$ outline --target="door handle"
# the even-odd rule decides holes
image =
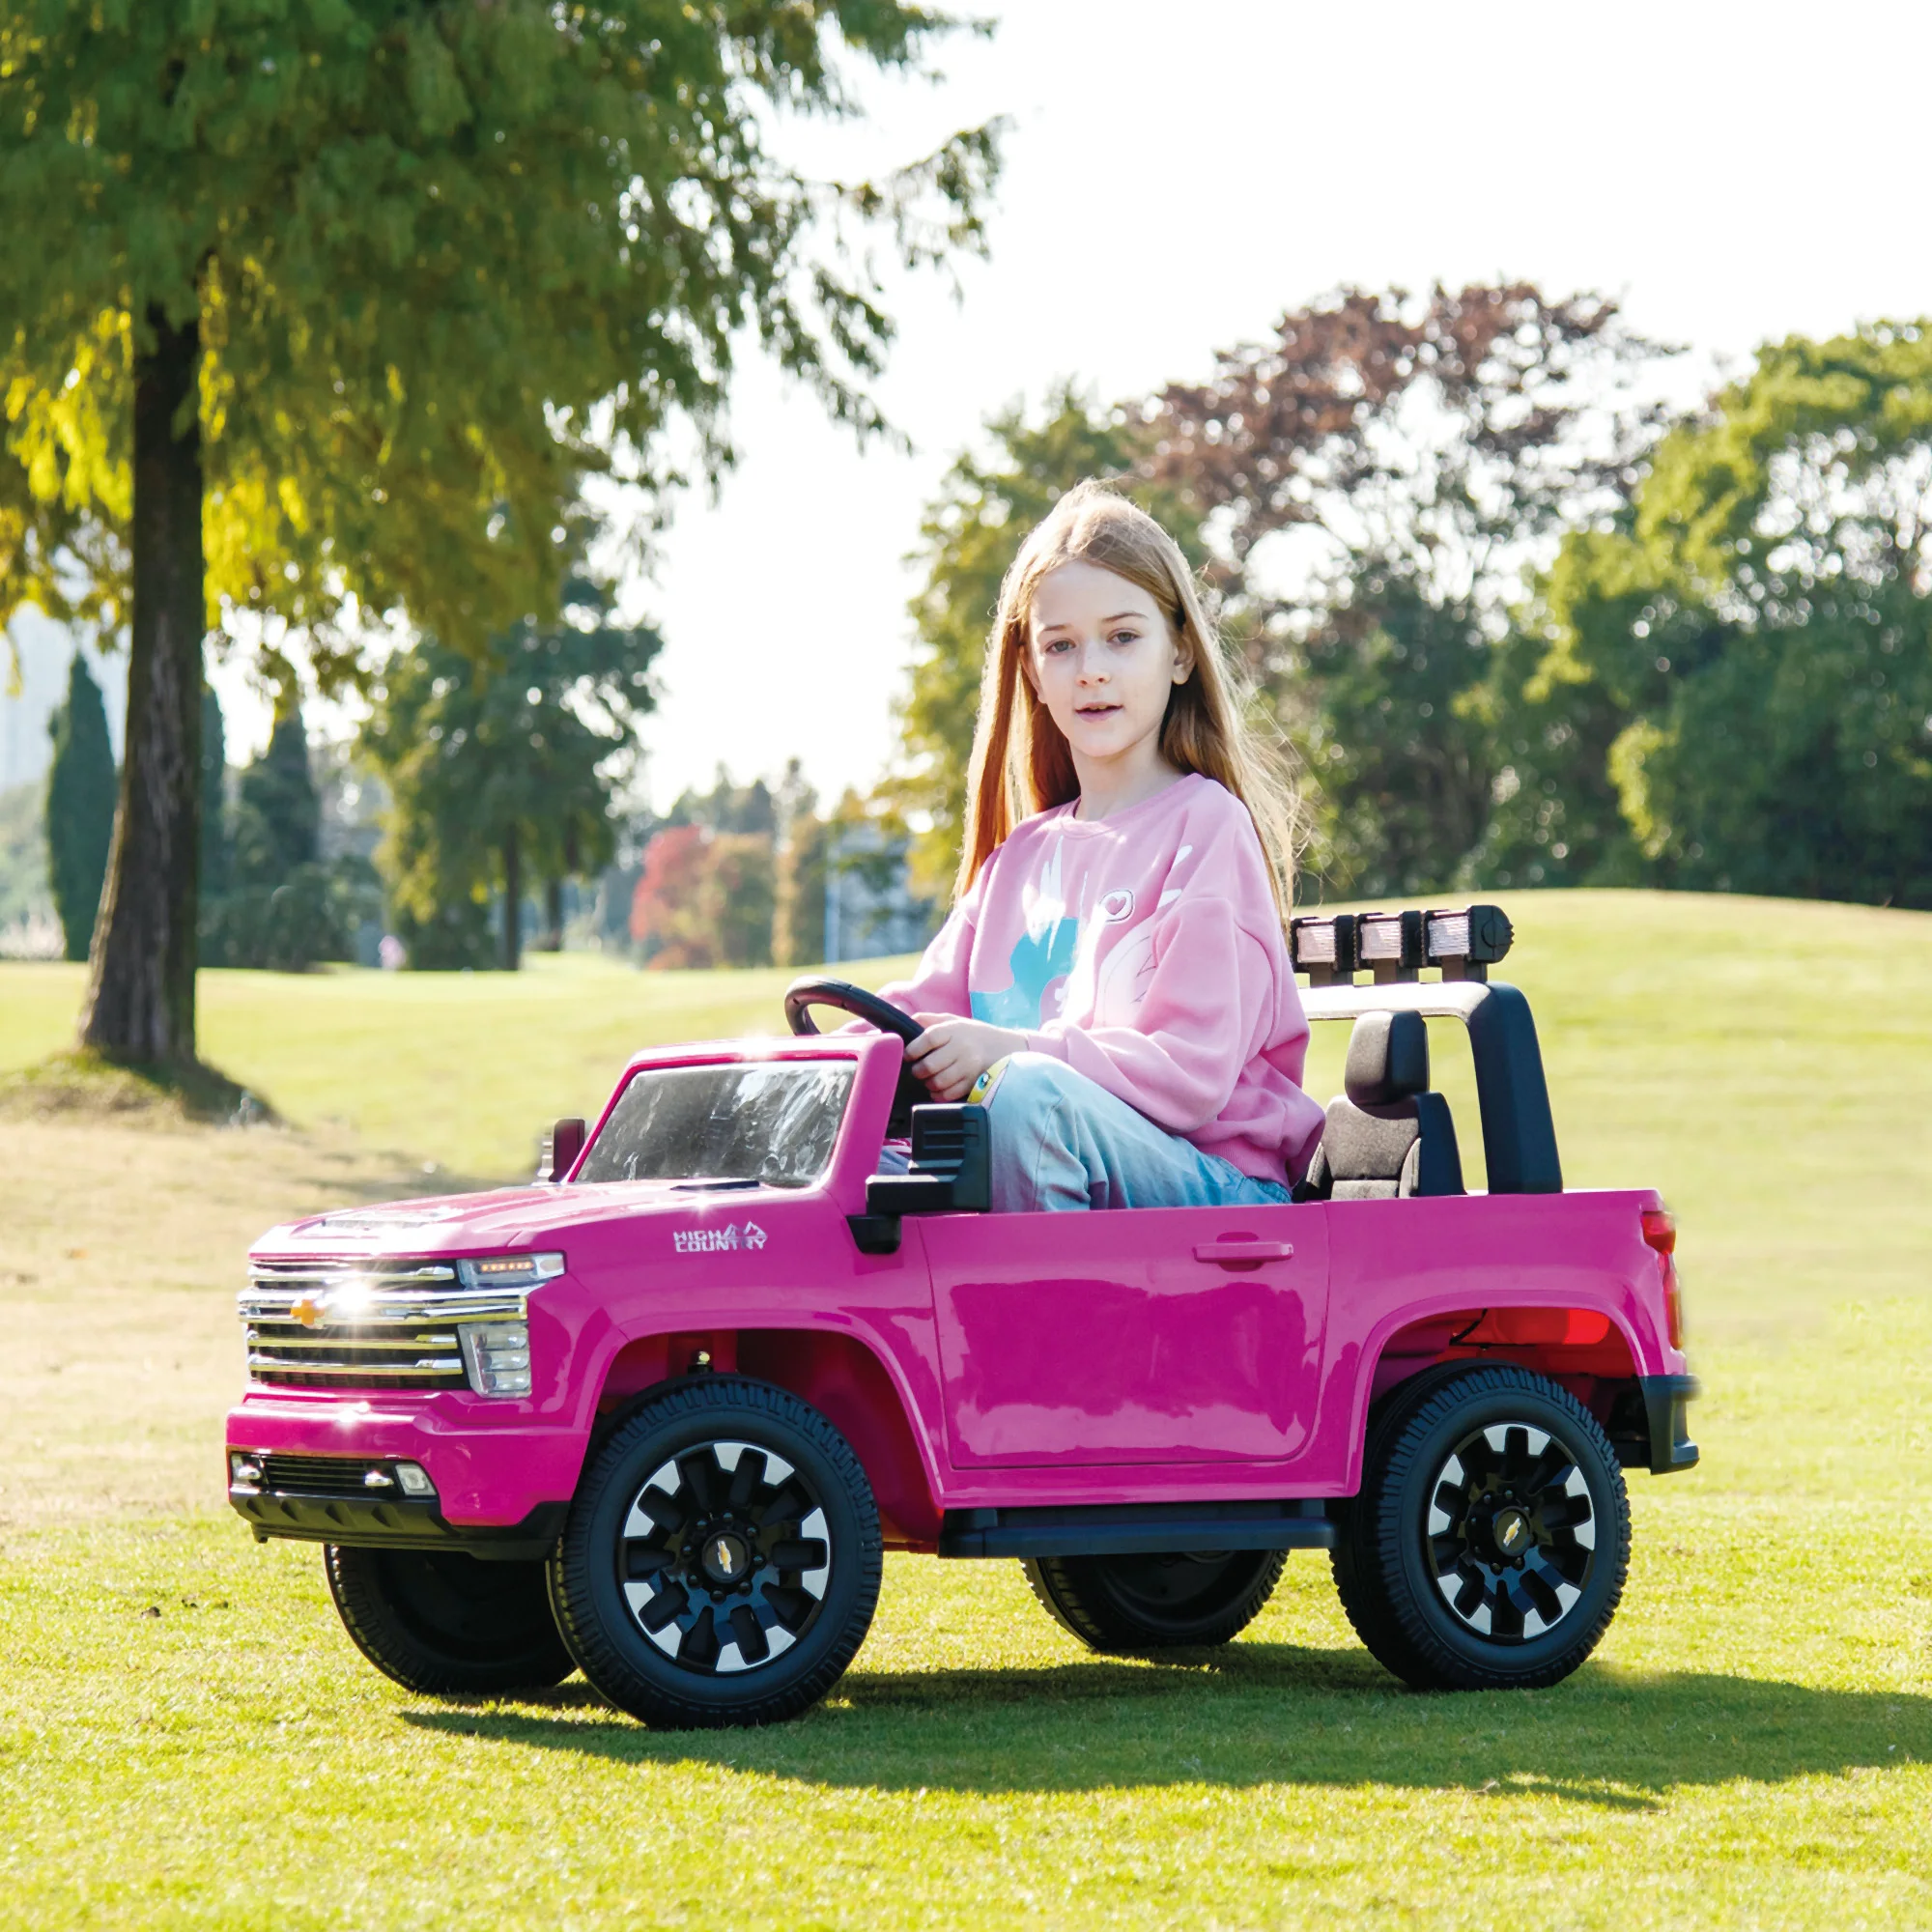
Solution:
[[[1198,1261],[1237,1268],[1253,1268],[1267,1261],[1285,1261],[1293,1258],[1294,1251],[1293,1244],[1285,1241],[1246,1239],[1222,1239],[1196,1244],[1192,1253]]]

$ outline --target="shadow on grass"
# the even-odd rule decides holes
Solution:
[[[1362,1652],[1244,1642],[1214,1653],[1185,1653],[1160,1664],[1094,1660],[1033,1669],[851,1673],[834,1690],[834,1701],[791,1724],[757,1731],[652,1732],[614,1713],[582,1681],[484,1709],[403,1712],[404,1722],[424,1730],[630,1763],[710,1764],[824,1786],[968,1792],[1058,1791],[1195,1783],[1236,1788],[1261,1783],[1376,1784],[1509,1797],[1536,1793],[1615,1809],[1655,1809],[1672,1787],[1746,1779],[1767,1782],[1932,1759],[1932,1698],[1905,1693],[1834,1690],[1707,1673],[1624,1674],[1594,1664],[1553,1690],[1433,1696],[1404,1690]]]
[[[268,1101],[208,1064],[163,1065],[123,1062],[91,1050],[72,1050],[0,1076],[0,1121],[50,1122],[85,1125],[99,1123],[287,1128],[291,1125]],[[309,1178],[317,1191],[347,1197],[353,1205],[382,1205],[399,1200],[469,1194],[522,1184],[527,1177],[491,1178],[452,1172],[401,1151],[348,1144],[338,1148],[310,1145],[317,1168]],[[367,1172],[370,1158],[391,1165],[393,1172]]]
[[[274,1123],[279,1119],[270,1105],[217,1069],[200,1061],[154,1064],[127,1061],[88,1048],[56,1054],[0,1079],[0,1116],[30,1119],[122,1120],[144,1116],[223,1124]]]

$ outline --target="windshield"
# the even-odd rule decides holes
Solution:
[[[805,1187],[820,1178],[830,1157],[855,1070],[853,1061],[831,1060],[700,1065],[640,1070],[630,1079],[575,1178],[590,1182],[642,1179],[734,1181],[783,1187]]]

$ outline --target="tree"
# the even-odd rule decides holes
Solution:
[[[777,812],[772,955],[775,964],[800,967],[824,959],[827,827],[817,812],[817,795],[805,778],[800,758],[789,758],[774,800]]]
[[[321,961],[352,956],[354,927],[371,894],[367,863],[326,864],[321,847],[321,805],[305,725],[298,704],[278,715],[264,754],[242,772],[219,882],[201,895],[199,957],[203,964],[291,972],[306,971]],[[207,819],[203,819],[204,867],[210,852]],[[207,790],[219,797],[211,775]]]
[[[1432,291],[1426,299],[1350,290],[1283,317],[1270,341],[1224,352],[1207,384],[1170,386],[1161,397],[1150,475],[1189,493],[1219,536],[1230,587],[1230,614],[1319,790],[1320,867],[1331,887],[1350,893],[1406,893],[1446,886],[1487,825],[1496,773],[1479,691],[1527,566],[1545,556],[1560,531],[1615,511],[1657,432],[1657,412],[1630,401],[1630,379],[1660,348],[1625,328],[1614,303],[1586,294],[1557,300],[1525,284]]]
[[[773,959],[776,964],[801,968],[825,959],[829,829],[825,821],[809,809],[792,818],[777,862],[773,935]]]
[[[1199,520],[1183,491],[1167,482],[1151,483],[1139,470],[1152,456],[1152,443],[1137,414],[1124,409],[1103,409],[1065,383],[1046,398],[1044,419],[1036,426],[1017,404],[987,421],[988,452],[959,456],[923,520],[918,558],[925,567],[925,582],[910,606],[920,643],[898,716],[904,771],[884,788],[897,811],[927,822],[913,843],[913,876],[919,891],[943,896],[958,861],[967,777],[982,665],[1002,581],[1026,535],[1068,488],[1088,477],[1114,479],[1175,535],[1193,559],[1200,559]]]
[[[773,842],[769,834],[715,834],[704,848],[707,860],[696,912],[703,924],[716,937],[717,964],[730,968],[772,964],[775,905],[775,870]]]
[[[306,727],[298,705],[284,711],[275,721],[264,756],[247,766],[240,781],[233,839],[233,861],[237,878],[244,884],[273,886],[298,866],[316,863],[320,853],[321,807],[310,765]]]
[[[567,586],[558,622],[522,621],[497,639],[483,665],[431,639],[396,656],[385,668],[360,744],[387,783],[392,798],[378,860],[398,909],[417,929],[403,931],[418,966],[483,963],[469,951],[485,929],[476,917],[451,908],[484,906],[494,889],[501,894],[500,963],[512,971],[521,963],[523,899],[539,885],[600,870],[614,852],[613,804],[635,754],[635,731],[654,701],[649,668],[662,643],[656,631],[612,623],[608,590],[581,573]]]
[[[54,750],[46,798],[45,826],[50,888],[63,931],[67,959],[88,959],[106,873],[118,782],[102,695],[78,651],[71,663],[68,696],[48,723]]]
[[[204,896],[219,896],[229,885],[230,849],[227,820],[225,726],[218,698],[212,687],[203,687],[201,741],[202,785],[200,810],[199,886]]]
[[[720,833],[747,833],[770,837],[777,834],[779,808],[777,799],[763,779],[755,779],[743,785],[736,784],[722,761],[716,769],[713,788],[706,794],[688,787],[674,802],[664,821],[667,825],[700,824]]]
[[[753,966],[772,964],[776,885],[773,840],[769,833],[719,832],[705,823],[690,822],[668,826],[654,835],[645,850],[643,868],[633,896],[630,929],[645,965],[658,970]]]
[[[979,245],[994,131],[974,129],[891,180],[838,187],[802,179],[766,146],[775,113],[856,113],[846,62],[906,68],[949,21],[895,0],[667,7],[654,0],[554,6],[544,0],[0,0],[0,161],[15,210],[45,210],[62,233],[17,218],[0,232],[7,460],[0,463],[0,618],[27,594],[57,604],[76,557],[127,572],[130,651],[125,773],[82,1037],[119,1056],[156,1062],[193,1058],[203,638],[235,612],[298,629],[326,685],[355,669],[359,612],[404,611],[435,636],[481,641],[520,615],[551,612],[568,558],[566,507],[588,469],[664,482],[660,431],[687,419],[709,465],[729,455],[720,421],[736,344],[750,333],[862,431],[879,421],[864,393],[892,334],[864,253],[819,247],[884,230],[915,264]]]
[[[1646,879],[1662,885],[1932,906],[1932,321],[1872,326],[1822,343],[1797,337],[1760,350],[1753,373],[1666,438],[1622,528],[1573,532],[1540,589],[1543,651],[1521,692],[1496,695],[1506,720],[1538,710],[1593,721],[1584,759],[1548,793],[1569,812],[1580,793],[1586,814],[1605,791],[1617,800],[1623,832],[1587,877]]]
[[[697,909],[703,878],[708,827],[689,822],[666,827],[653,835],[644,850],[641,872],[633,895],[629,930],[646,965],[678,968],[716,964],[716,949],[711,936],[703,930]]]

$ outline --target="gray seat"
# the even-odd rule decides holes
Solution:
[[[1459,1195],[1464,1192],[1454,1124],[1445,1097],[1429,1090],[1430,1070],[1427,1026],[1421,1014],[1411,1011],[1374,1011],[1357,1018],[1351,1035],[1345,1073],[1346,1095],[1329,1103],[1322,1139],[1294,1198],[1347,1200]]]

